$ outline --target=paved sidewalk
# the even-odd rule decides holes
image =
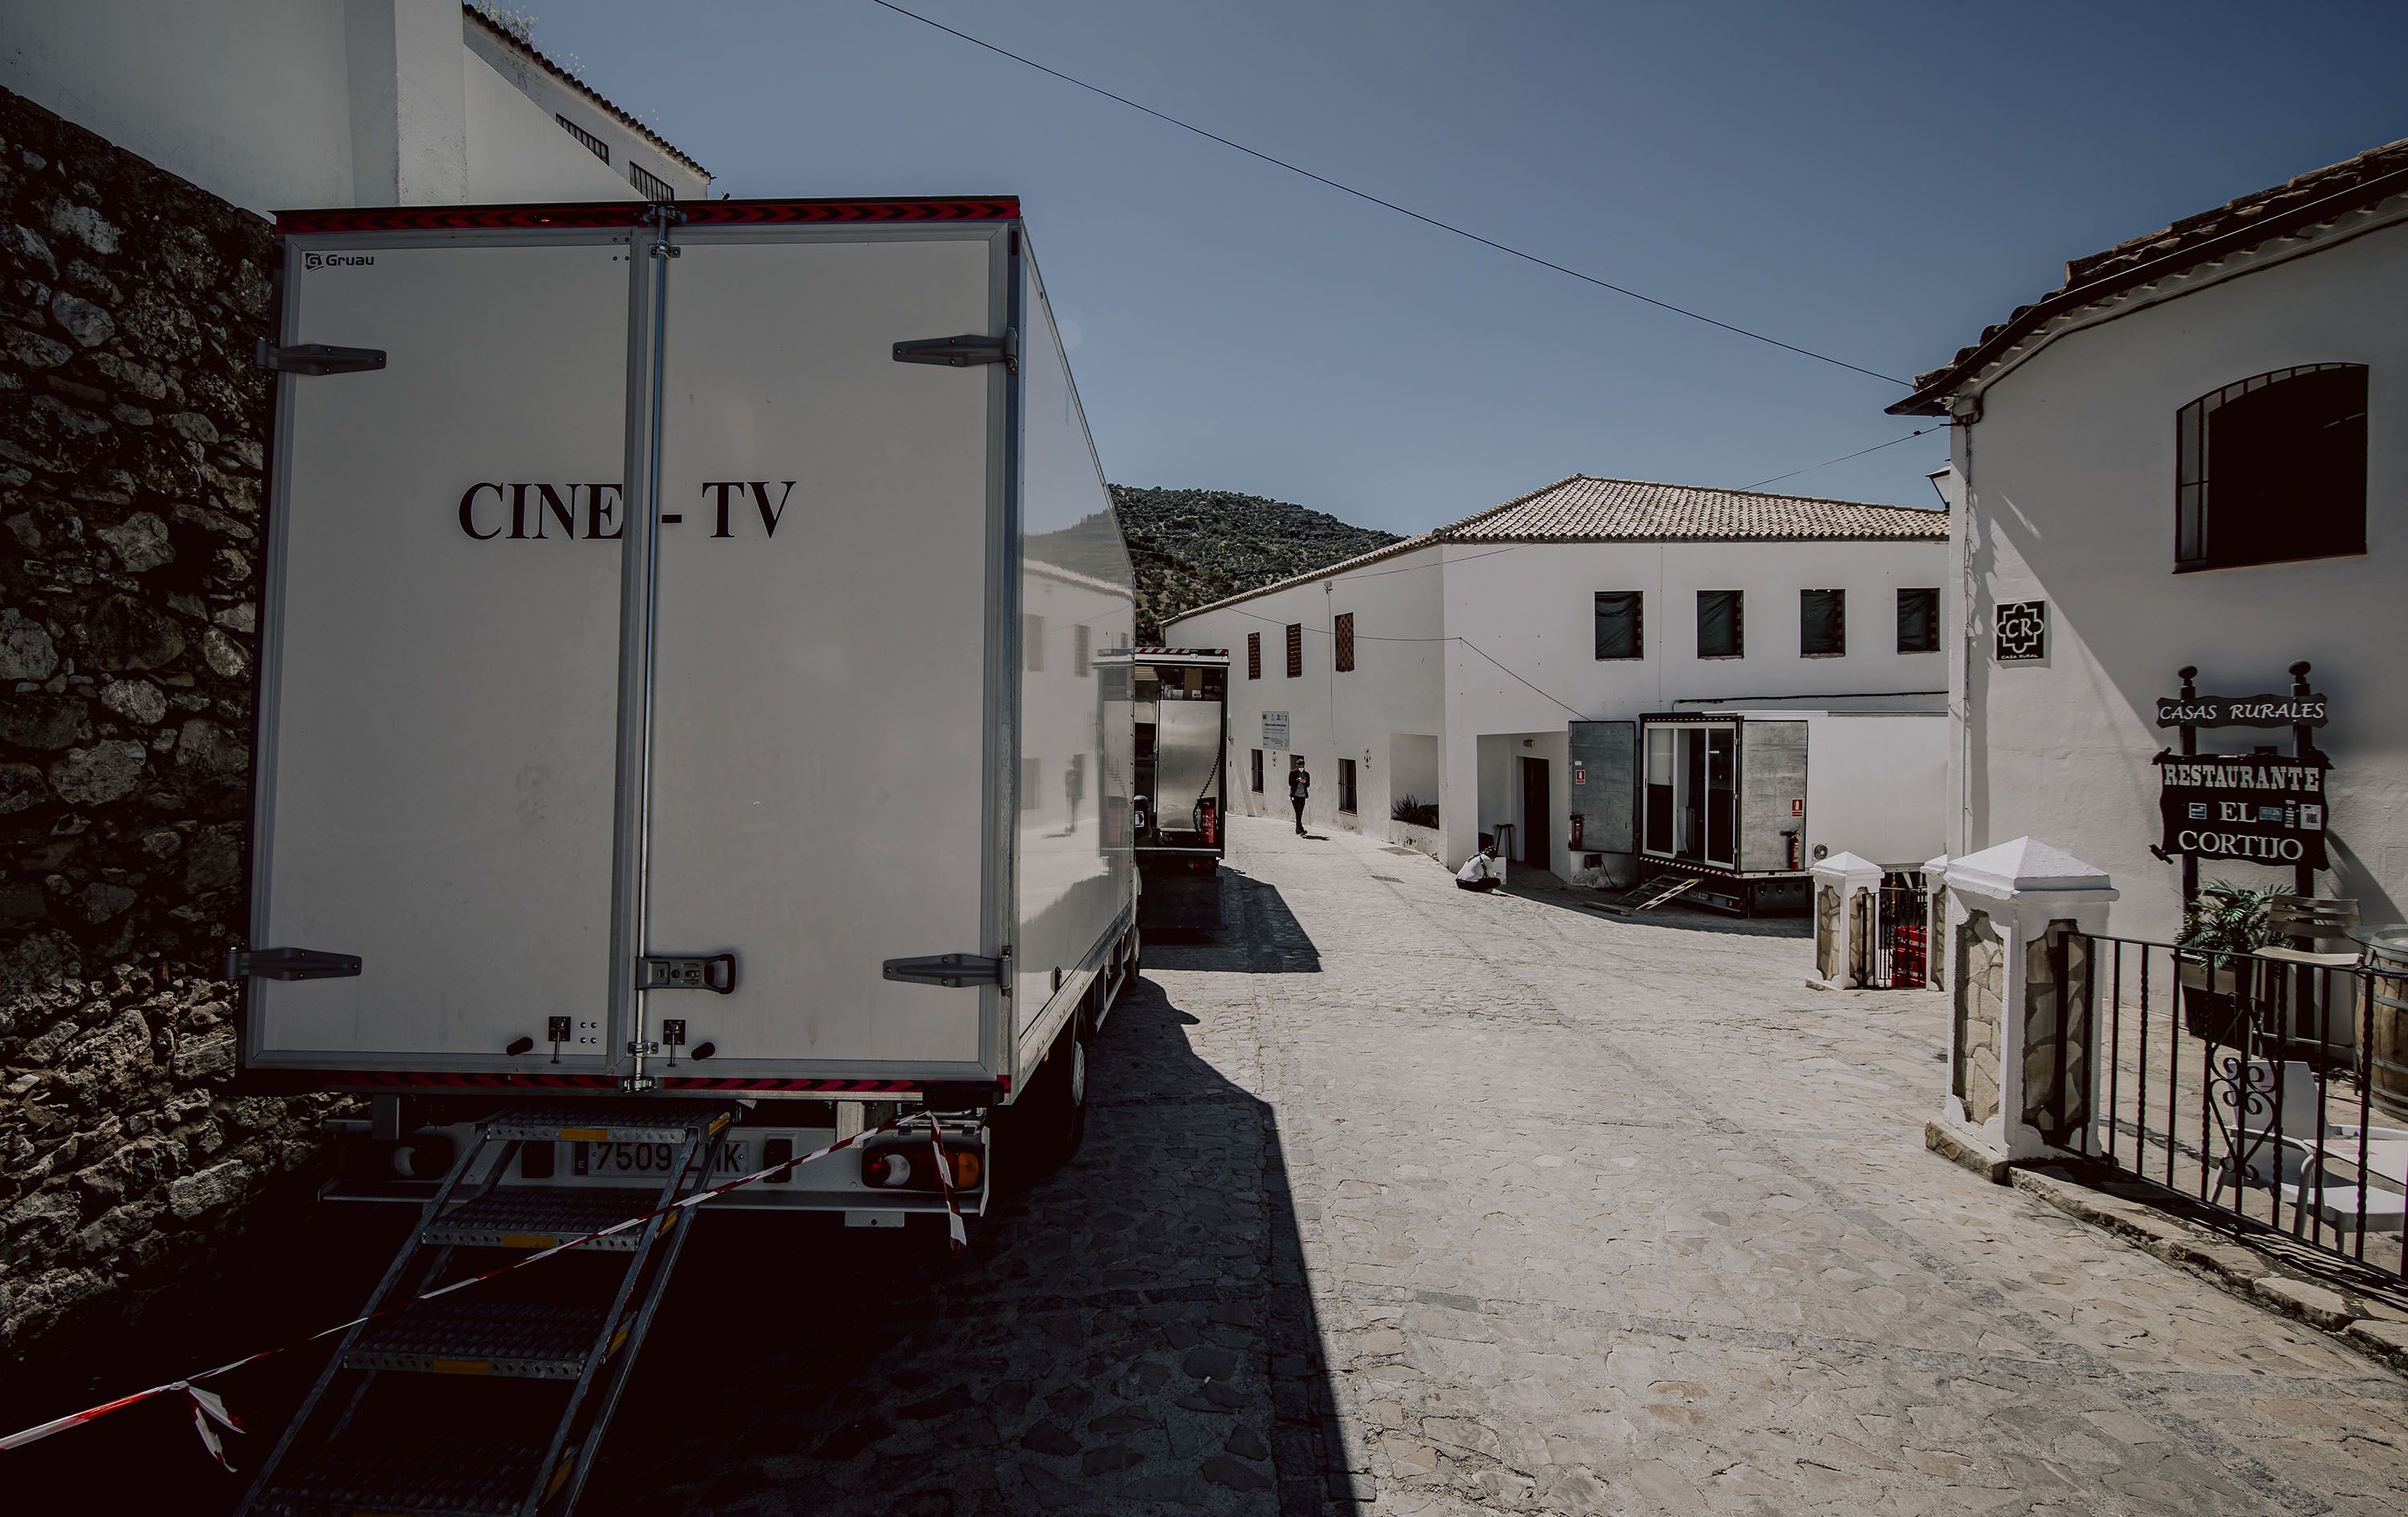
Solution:
[[[858,1514],[1472,1512],[2385,1514],[2408,1510],[2408,1383],[2324,1338],[1926,1152],[1921,1132],[1943,1081],[1941,998],[1810,992],[1799,924],[1734,923],[1674,909],[1625,923],[1548,899],[1463,894],[1431,862],[1347,834],[1307,840],[1242,818],[1234,823],[1230,926],[1214,944],[1148,946],[1147,981],[1112,1019],[1093,1064],[1097,1105],[1081,1158],[990,1219],[959,1266],[925,1238],[796,1231],[790,1218],[719,1217],[695,1238],[590,1497],[593,1511]]]
[[[1316,843],[1254,827],[1233,835],[1233,858],[1277,891],[1317,947],[1321,974],[1211,987],[1249,1000],[1267,1024],[1265,1093],[1278,1112],[1351,1464],[1368,1471],[1380,1513],[1523,1507],[1563,1511],[2395,1513],[2408,1508],[2408,1384],[2322,1338],[1929,1155],[1921,1132],[1943,1085],[1944,1001],[1924,993],[1834,995],[1805,989],[1809,944],[1675,910],[1618,922],[1563,903],[1457,893],[1433,866],[1345,835]]]

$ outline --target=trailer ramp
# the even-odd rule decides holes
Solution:
[[[1599,909],[1616,916],[1628,916],[1664,905],[1700,882],[1698,877],[1667,873],[1653,877],[1644,882],[1629,889],[1614,901],[1601,904]]]
[[[480,1124],[366,1305],[366,1321],[348,1333],[273,1451],[240,1510],[241,1517],[324,1517],[367,1511],[433,1517],[563,1517],[574,1507],[694,1218],[691,1208],[595,1242],[537,1267],[377,1317],[413,1297],[689,1196],[710,1181],[712,1148],[735,1113],[727,1105],[648,1100],[545,1105],[503,1112]],[[556,1142],[641,1145],[664,1181],[652,1188],[545,1188],[503,1181],[550,1173]]]

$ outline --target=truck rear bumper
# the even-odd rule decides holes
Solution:
[[[337,1124],[337,1175],[321,1189],[322,1200],[424,1204],[438,1191],[450,1156],[467,1144],[475,1126],[470,1122],[416,1128],[398,1139],[374,1139],[362,1123]],[[868,1144],[842,1150],[727,1191],[701,1204],[714,1209],[857,1213],[943,1213],[948,1200],[940,1189],[872,1187],[864,1177]],[[492,1146],[502,1156],[498,1185],[550,1190],[603,1190],[624,1194],[628,1216],[639,1215],[654,1207],[673,1158],[667,1144],[559,1141]],[[753,1114],[766,1120],[729,1127],[714,1148],[711,1184],[724,1184],[835,1143],[839,1135],[833,1126],[781,1123],[773,1111]],[[954,1189],[952,1204],[965,1216],[982,1215],[992,1188],[988,1127],[977,1117],[947,1117],[943,1125],[946,1151],[975,1154],[977,1183]],[[913,1138],[906,1152],[924,1153],[931,1147],[924,1123],[907,1133],[878,1138],[880,1150]],[[466,1177],[464,1185],[492,1178],[490,1169]],[[924,1178],[935,1169],[932,1161],[919,1167]]]

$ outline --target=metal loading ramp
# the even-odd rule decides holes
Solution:
[[[1617,916],[1628,916],[1662,906],[1701,882],[1698,877],[1664,872],[1630,888],[1613,901],[1600,904],[1598,909]]]
[[[368,1511],[426,1517],[559,1517],[573,1509],[694,1218],[691,1208],[624,1231],[538,1266],[429,1301],[413,1298],[694,1195],[709,1181],[712,1147],[736,1112],[725,1105],[646,1100],[540,1106],[502,1113],[480,1124],[364,1309],[365,1321],[346,1335],[270,1454],[239,1511],[246,1517],[316,1517]],[[659,1189],[547,1189],[506,1184],[528,1145],[561,1141],[633,1142],[669,1146],[674,1152]]]

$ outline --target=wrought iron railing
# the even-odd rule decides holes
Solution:
[[[2134,939],[2070,936],[2060,952],[2087,943],[2087,973],[2056,973],[2057,1060],[2072,1045],[2098,1041],[2086,1092],[2075,1090],[2059,1063],[2056,1092],[2070,1107],[2056,1140],[2154,1185],[2191,1197],[2244,1230],[2262,1227],[2392,1276],[2408,1276],[2408,1074],[2397,1047],[2401,980],[2373,967],[2187,949]]]

